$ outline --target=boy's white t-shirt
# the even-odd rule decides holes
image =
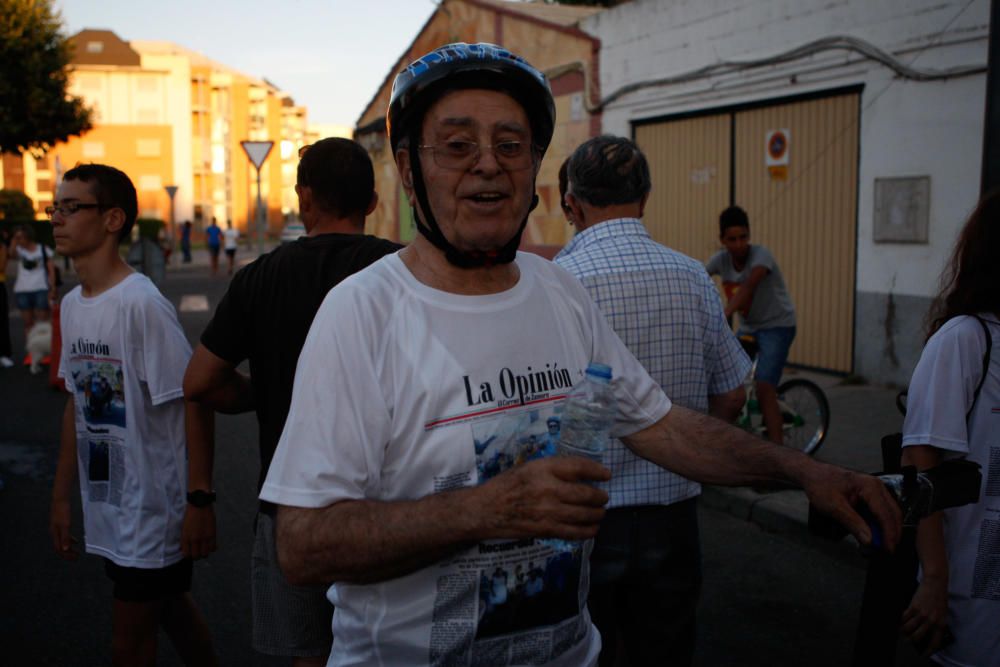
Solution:
[[[181,560],[181,530],[186,504],[187,471],[182,380],[192,350],[179,324],[173,307],[146,276],[136,273],[94,298],[85,298],[79,285],[64,297],[61,307],[62,350],[59,374],[74,399],[79,472],[87,551],[108,558],[122,567],[161,568]]]
[[[299,358],[289,416],[261,494],[262,499],[284,505],[319,508],[345,499],[406,500],[481,483],[510,467],[552,453],[546,422],[561,415],[565,396],[592,360],[611,365],[620,412],[612,434],[619,438],[654,424],[670,410],[669,400],[615,334],[579,282],[563,269],[537,256],[518,253],[519,282],[500,294],[461,297],[419,284],[397,255],[390,255],[332,289],[319,309]],[[334,584],[328,594],[335,607],[330,665],[547,664],[577,667],[595,663],[600,643],[586,611],[590,542],[569,553],[559,553],[540,541],[529,539],[484,542],[411,574],[372,585]]]
[[[228,228],[222,232],[224,237],[224,249],[228,250],[238,248],[237,243],[239,236],[239,230],[235,228]]]
[[[945,451],[945,458],[961,457],[982,465],[983,482],[978,503],[944,511],[945,546],[949,565],[949,626],[957,641],[934,656],[936,661],[952,667],[1000,667],[1000,322],[993,314],[981,314],[991,332],[992,352],[986,378],[967,424],[965,419],[982,372],[986,341],[981,325],[972,317],[963,316],[950,319],[928,340],[909,385],[903,433],[903,446],[929,445]]]

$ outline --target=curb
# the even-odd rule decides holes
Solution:
[[[753,523],[766,532],[792,539],[846,562],[866,568],[866,562],[859,550],[859,542],[851,535],[838,542],[812,535],[808,529],[808,499],[802,490],[787,490],[759,492],[747,487],[723,487],[702,485],[701,503],[708,508],[726,513],[739,519]]]

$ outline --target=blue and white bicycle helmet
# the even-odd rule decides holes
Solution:
[[[495,90],[508,94],[524,108],[532,129],[532,142],[540,157],[544,155],[552,139],[555,121],[555,103],[545,76],[522,58],[499,46],[487,43],[453,43],[438,48],[414,61],[397,75],[393,85],[386,121],[388,137],[394,154],[404,137],[408,137],[410,147],[418,145],[424,114],[430,106],[448,92],[465,89],[480,89]],[[464,268],[509,262],[514,259],[527,219],[523,220],[516,235],[501,249],[494,253],[462,251],[451,245],[444,237],[430,210],[420,163],[419,150],[409,153],[414,175],[414,189],[426,226],[413,211],[418,231],[445,253],[450,263]],[[537,194],[530,209],[537,206]]]

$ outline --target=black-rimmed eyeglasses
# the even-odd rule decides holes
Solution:
[[[73,214],[82,209],[99,209],[104,208],[101,204],[95,203],[89,203],[72,202],[53,206],[47,206],[43,211],[51,218],[57,212],[64,216],[68,216]]]
[[[455,140],[436,145],[419,145],[419,149],[432,151],[434,162],[440,167],[451,170],[466,170],[478,162],[484,149],[491,150],[498,164],[504,169],[510,171],[522,170],[532,167],[534,162],[530,143],[515,140],[498,142],[492,145],[481,145],[475,142]]]

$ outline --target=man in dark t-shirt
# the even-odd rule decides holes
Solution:
[[[365,220],[377,203],[372,165],[366,152],[353,141],[329,137],[303,150],[298,168],[296,191],[306,236],[260,257],[236,274],[192,356],[184,380],[185,397],[227,414],[256,410],[259,425],[260,483],[264,479],[287,417],[297,361],[314,316],[329,290],[339,282],[401,246],[363,233]],[[325,596],[327,586],[301,587],[288,585],[280,571],[274,547],[274,507],[263,503],[257,516],[252,564],[253,647],[264,654],[293,657],[295,665],[325,664],[331,643],[331,607]],[[249,360],[250,377],[236,370],[244,360]]]

